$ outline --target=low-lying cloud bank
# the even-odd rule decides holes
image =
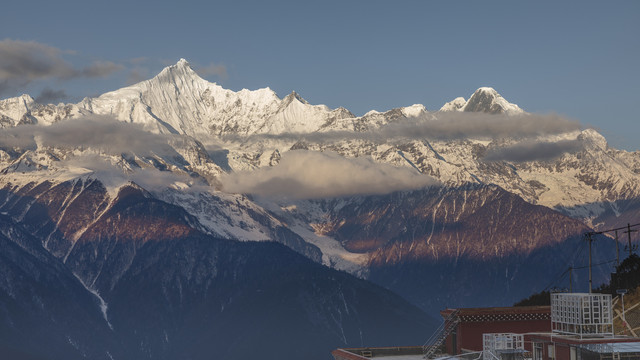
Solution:
[[[437,114],[437,120],[429,122],[423,125],[422,135],[440,140],[474,138],[486,139],[507,138],[524,138],[565,133],[580,130],[582,125],[577,121],[554,114],[547,115],[533,114],[525,114],[512,116],[500,114],[499,115],[482,113],[447,112]],[[407,130],[402,133],[407,135]]]
[[[291,199],[311,199],[357,195],[385,194],[402,190],[412,190],[438,184],[437,180],[418,172],[412,168],[401,168],[386,164],[376,163],[372,160],[367,158],[345,158],[337,154],[329,152],[318,152],[302,150],[294,150],[283,154],[280,163],[273,167],[267,167],[248,172],[239,172],[226,175],[221,178],[224,192],[251,194],[268,197],[281,197]]]
[[[145,131],[141,125],[122,122],[108,116],[91,115],[73,119],[62,121],[49,126],[33,125],[23,125],[3,130],[0,134],[0,148],[9,148],[34,149],[39,146],[60,148],[72,150],[77,149],[91,149],[110,154],[134,153],[141,156],[146,156],[154,154],[176,154],[175,150],[169,145],[170,136],[157,134]]]
[[[360,132],[354,131],[332,131],[308,133],[256,134],[248,137],[226,136],[224,140],[231,141],[251,142],[271,139],[291,141],[303,141],[311,143],[322,143],[349,140],[361,140],[379,142],[402,140],[436,140],[445,141],[449,140],[470,139],[531,138],[542,136],[558,134],[581,130],[582,126],[578,121],[572,120],[556,115],[547,115],[527,114],[512,116],[480,113],[446,112],[435,114],[429,114],[424,117],[407,119],[387,124],[375,129]]]
[[[116,187],[130,181],[137,183],[147,189],[162,189],[177,183],[193,185],[197,183],[203,185],[185,173],[160,170],[152,167],[130,168],[124,161],[122,156],[154,157],[159,156],[165,158],[181,159],[181,155],[169,144],[189,140],[181,135],[157,134],[146,131],[141,125],[122,122],[108,116],[90,115],[58,122],[50,126],[34,125],[23,125],[12,128],[4,129],[0,132],[0,148],[5,150],[18,149],[22,151],[46,147],[69,150],[69,153],[53,168],[85,169],[87,173],[92,173],[108,186]]]
[[[514,162],[543,161],[552,160],[566,153],[574,153],[580,151],[584,148],[583,142],[579,140],[563,140],[555,142],[544,142],[526,141],[502,148],[499,148],[488,151],[483,160],[489,162],[503,161]]]
[[[83,169],[91,173],[107,187],[119,187],[129,182],[133,182],[148,190],[157,190],[161,191],[176,184],[184,184],[193,185],[193,179],[186,174],[164,171],[153,168],[137,168],[132,171],[126,171],[120,166],[111,162],[112,160],[99,155],[90,154],[77,156],[61,162],[61,166],[71,169]],[[184,187],[187,191],[204,188],[201,186],[194,186],[193,189]]]

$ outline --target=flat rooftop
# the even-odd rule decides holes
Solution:
[[[368,348],[358,348],[338,349],[331,352],[335,360],[357,360],[368,359],[391,360],[423,360],[423,350],[421,346],[417,346],[413,347],[390,347]],[[458,355],[454,356],[450,355],[442,355],[435,359],[468,359],[463,355]],[[473,359],[478,358],[477,353],[473,353]]]
[[[421,360],[423,356],[423,350],[421,346],[409,346],[405,347],[384,347],[362,348],[356,348],[338,349],[333,351],[332,354],[336,360],[348,360],[371,359],[371,358],[389,360]]]

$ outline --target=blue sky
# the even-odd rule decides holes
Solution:
[[[640,96],[640,1],[348,1],[135,1],[59,1],[6,2],[0,14],[0,39],[36,42],[60,50],[59,56],[77,68],[85,68],[95,63],[115,65],[102,76],[58,76],[23,82],[0,94],[3,98],[27,92],[35,97],[45,88],[63,93],[70,101],[116,89],[134,81],[152,77],[165,66],[185,58],[208,79],[231,89],[272,87],[281,97],[294,90],[310,102],[334,107],[343,106],[360,115],[371,109],[382,110],[419,103],[434,111],[457,96],[469,97],[477,87],[492,86],[506,98],[529,112],[546,113],[555,112],[598,128],[614,147],[639,150],[640,120],[635,106]]]

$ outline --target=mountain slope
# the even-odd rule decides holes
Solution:
[[[418,309],[388,291],[347,274],[324,267],[279,244],[229,241],[199,232],[197,220],[178,207],[156,199],[149,193],[134,185],[125,186],[102,208],[107,193],[98,181],[85,184],[77,182],[50,187],[46,191],[4,195],[4,203],[13,205],[8,210],[19,218],[3,216],[9,237],[0,236],[0,244],[6,249],[0,262],[7,275],[2,294],[4,313],[11,316],[0,318],[0,327],[10,334],[9,339],[22,338],[11,345],[13,350],[26,352],[45,335],[33,330],[54,331],[62,335],[45,340],[55,352],[40,354],[49,358],[112,357],[116,359],[204,359],[215,353],[233,360],[245,358],[258,346],[261,350],[261,357],[267,359],[281,358],[283,349],[306,358],[324,359],[337,344],[352,346],[384,342],[419,341],[435,327],[434,321]],[[70,206],[64,207],[62,221],[58,221],[55,258],[45,248],[49,232],[40,232],[41,225],[54,223],[46,219],[48,212],[57,216],[60,203],[54,200],[69,192],[82,200],[83,209],[102,209],[95,218]],[[39,295],[33,300],[45,307],[34,312],[15,308],[29,305],[28,296],[19,292],[22,287]],[[55,323],[65,317],[63,332],[32,314],[41,314]],[[98,342],[83,328],[94,325],[104,331]],[[35,274],[30,282],[21,281],[25,267]],[[29,260],[30,252],[38,255],[37,260]],[[81,235],[72,226],[84,227]],[[19,336],[22,332],[31,334],[24,339]],[[33,194],[42,202],[33,201]]]
[[[101,311],[99,300],[57,259],[40,246],[39,242],[6,216],[2,215],[0,219],[0,270],[3,275],[0,284],[0,354],[16,359],[110,359],[111,355],[118,356],[120,352],[109,325],[105,320]]]
[[[263,358],[299,357],[324,359],[336,345],[349,346],[370,344],[419,343],[432,328],[434,322],[399,298],[366,282],[315,264],[283,247],[267,243],[219,243],[210,239],[187,238],[177,242],[153,242],[140,248],[130,268],[109,294],[110,314],[115,327],[122,330],[132,347],[143,346],[148,358],[209,358],[213,354],[228,359],[246,359],[259,351]],[[389,315],[380,315],[379,310]]]
[[[580,222],[548,208],[529,204],[519,197],[493,185],[467,185],[459,188],[432,187],[422,190],[384,195],[309,201],[301,201],[289,206],[280,205],[283,211],[272,210],[298,231],[305,223],[325,244],[334,241],[337,245],[325,252],[333,255],[337,266],[343,266],[338,260],[358,262],[365,258],[366,278],[393,290],[433,315],[443,308],[455,306],[467,307],[508,305],[533,292],[544,288],[569,266],[580,267],[587,262],[583,234],[590,229]],[[615,258],[614,247],[609,239],[594,247],[598,264]],[[593,270],[596,284],[606,279],[609,273],[607,265]],[[584,289],[586,273],[574,274],[575,288]],[[568,287],[568,283],[555,285]]]

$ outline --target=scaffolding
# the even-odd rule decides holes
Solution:
[[[485,333],[483,336],[483,360],[517,360],[524,359],[528,353],[524,348],[524,337],[522,334],[506,333]]]
[[[598,337],[613,336],[613,323],[612,318],[611,295],[606,294],[570,293],[556,293],[551,295],[551,314],[552,332],[567,335],[575,335],[581,338],[586,337]]]

